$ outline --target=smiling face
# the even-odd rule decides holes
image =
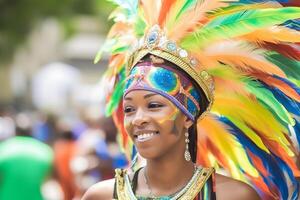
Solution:
[[[171,152],[182,155],[185,149],[184,132],[191,123],[183,113],[166,98],[158,94],[143,90],[135,90],[128,93],[124,98],[124,123],[127,133],[129,134],[137,148],[138,152],[146,159],[154,159],[162,157]]]

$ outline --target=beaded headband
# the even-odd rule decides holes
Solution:
[[[190,119],[194,122],[196,117],[204,108],[204,106],[200,105],[202,96],[199,92],[193,85],[190,79],[184,74],[173,67],[165,65],[152,63],[153,62],[142,62],[133,67],[127,79],[125,86],[124,97],[130,92],[134,90],[145,90],[160,94],[169,100]]]

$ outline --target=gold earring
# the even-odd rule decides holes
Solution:
[[[191,153],[190,155],[188,144],[189,144],[189,140],[188,136],[189,138],[189,133],[187,132],[185,132],[185,143],[186,143],[184,156],[186,161],[190,161],[191,159]]]

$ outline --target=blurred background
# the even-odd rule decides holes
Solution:
[[[124,155],[120,151],[117,144],[116,129],[111,119],[104,116],[104,96],[101,84],[101,77],[107,66],[107,58],[105,54],[99,64],[93,64],[93,59],[103,43],[111,23],[108,19],[108,15],[114,8],[110,2],[101,0],[0,0],[0,200],[29,199],[64,200],[79,199],[89,186],[101,180],[112,178],[116,167],[123,167],[127,165]]]

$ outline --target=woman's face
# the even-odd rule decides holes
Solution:
[[[184,131],[186,130],[188,123],[184,114],[167,99],[160,95],[155,93],[143,90],[136,90],[128,93],[124,99],[124,115],[125,113],[124,123],[127,133],[129,134],[137,148],[138,152],[146,159],[152,159],[159,158],[165,155],[169,152],[173,152],[179,148],[184,153],[185,142],[184,141]]]

